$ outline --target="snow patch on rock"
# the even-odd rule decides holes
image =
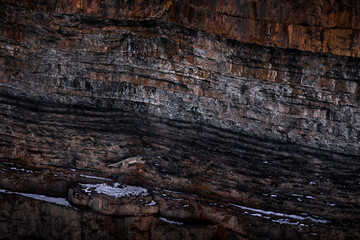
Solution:
[[[156,205],[156,203],[153,199],[150,203],[144,205],[148,206],[152,206]]]
[[[51,197],[43,195],[37,194],[24,193],[18,192],[9,191],[5,189],[0,189],[0,193],[13,194],[15,194],[42,201],[53,203],[59,205],[68,207],[72,207],[70,203],[64,198],[59,198]]]
[[[89,175],[85,175],[81,174],[78,176],[91,179],[96,179],[109,181],[111,180],[106,178],[94,176]]]
[[[158,218],[162,221],[163,221],[172,225],[178,225],[179,226],[184,224],[185,223],[173,221],[165,218],[163,217]]]
[[[258,213],[262,215],[266,215],[270,216],[273,215],[273,216],[289,218],[303,221],[304,220],[309,220],[316,223],[322,223],[324,224],[329,222],[330,221],[319,219],[318,219],[311,217],[304,217],[292,214],[276,213],[278,212],[269,211],[265,211],[260,209],[252,208],[235,204],[229,203],[229,205],[234,206],[241,209],[246,210],[252,211],[253,212]],[[282,223],[287,223],[286,221],[282,221]]]
[[[85,192],[90,193],[94,191],[100,194],[104,194],[110,196],[117,197],[115,198],[130,196],[148,196],[148,192],[147,189],[140,187],[136,186],[132,186],[118,183],[114,183],[114,185],[113,186],[109,185],[106,183],[102,183],[100,184],[80,184]]]

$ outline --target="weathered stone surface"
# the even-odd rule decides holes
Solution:
[[[0,193],[0,199],[3,206],[0,210],[0,238],[3,239],[136,239],[134,240],[146,239],[215,239],[217,232],[217,228],[213,225],[191,224],[173,225],[171,220],[166,219],[162,220],[151,216],[135,216],[129,215],[120,217],[109,216],[97,213],[97,212],[80,210],[57,205],[17,195]]]
[[[22,239],[26,238],[30,239],[34,238],[47,239],[81,239],[81,228],[79,224],[81,219],[79,214],[74,209],[43,202],[36,200],[16,195],[6,195],[0,192],[1,206],[0,220],[2,227],[0,233],[0,239]]]
[[[0,234],[1,239],[149,239],[149,231],[150,223],[154,222],[153,217],[145,217],[147,216],[137,217],[129,216],[125,218],[116,218],[89,211],[81,211],[69,208],[16,195],[5,195],[0,192],[0,198],[4,207],[1,210],[0,221],[4,229],[1,229]]]
[[[159,206],[153,201],[151,196],[147,194],[146,196],[138,195],[134,195],[120,197],[108,196],[109,195],[93,192],[90,187],[90,190],[84,191],[83,187],[81,184],[75,188],[71,188],[69,191],[68,198],[70,202],[76,205],[82,206],[89,207],[95,210],[104,214],[112,215],[125,216],[151,215],[155,214],[159,212]],[[88,191],[92,191],[89,194]]]
[[[193,239],[257,239],[261,237],[270,236],[274,239],[311,239],[313,235],[320,236],[320,239],[346,239],[357,238],[360,234],[356,222],[338,215],[338,219],[325,219],[315,215],[314,208],[307,212],[312,215],[301,212],[297,214],[287,212],[285,208],[275,210],[253,208],[246,206],[242,206],[227,202],[230,199],[212,200],[193,194],[158,188],[147,189],[145,195],[127,196],[118,198],[111,196],[114,192],[106,191],[110,196],[100,193],[96,193],[94,186],[103,185],[104,181],[110,186],[112,180],[92,175],[85,175],[79,171],[61,172],[65,182],[71,182],[75,180],[83,182],[79,186],[70,188],[68,198],[71,204],[76,204],[77,209],[69,208],[69,202],[64,206],[60,206],[50,203],[44,196],[36,197],[42,201],[32,199],[34,194],[29,197],[18,196],[21,195],[30,196],[25,193],[7,193],[0,189],[1,203],[5,202],[1,213],[3,217],[0,221],[0,234],[10,238],[25,237],[43,237],[50,233],[38,233],[33,229],[50,227],[55,228],[50,224],[56,224],[57,229],[68,229],[70,223],[76,233],[86,238],[97,239],[117,239],[121,236],[126,239],[179,239],[191,236],[197,236]],[[21,207],[24,218],[15,225],[11,225],[11,221],[18,221],[18,212],[12,208],[22,206],[17,199],[21,200],[27,207]],[[66,239],[78,239],[68,232],[53,232],[55,240],[59,235]],[[31,221],[36,223],[17,233],[13,226],[23,225],[25,221]],[[74,215],[80,215],[81,222],[67,222],[69,211]],[[31,177],[27,178],[28,185],[41,184],[37,181],[38,176],[35,172]],[[37,208],[56,213],[50,214],[48,218],[44,219],[37,212]],[[25,174],[29,167],[23,166],[26,171],[16,170],[7,176]],[[42,190],[52,186],[43,181],[43,186],[37,188],[40,193],[51,192]],[[60,174],[55,171],[44,171],[43,175],[47,177]],[[9,172],[13,165],[5,164],[1,171]],[[116,224],[123,224],[121,229],[116,229]],[[18,185],[8,185],[7,189],[16,187]],[[11,208],[6,202],[12,202]],[[54,216],[57,220],[52,219]]]
[[[52,121],[71,115],[62,126],[50,126],[26,140],[31,144],[31,139],[44,138],[59,127],[68,127],[87,124],[95,130],[107,130],[107,123],[114,125],[112,131],[100,136],[88,136],[86,131],[71,138],[65,128],[62,132],[63,136],[54,136],[61,145],[62,151],[70,156],[57,156],[50,152],[27,154],[40,159],[50,158],[53,163],[75,161],[84,157],[111,159],[114,152],[121,152],[119,147],[112,146],[106,154],[92,149],[90,145],[102,145],[115,131],[136,130],[131,126],[137,121],[137,125],[151,124],[160,118],[206,125],[254,136],[282,141],[292,141],[302,145],[358,155],[360,150],[358,143],[359,118],[357,94],[358,90],[359,63],[356,58],[339,57],[330,55],[320,55],[262,47],[217,39],[213,36],[164,23],[151,21],[141,22],[146,28],[138,26],[137,22],[108,22],[82,17],[70,16],[62,17],[56,14],[41,13],[34,15],[32,11],[5,5],[2,9],[8,14],[27,16],[33,22],[41,22],[38,29],[26,22],[23,31],[30,31],[21,38],[21,45],[5,36],[2,51],[4,77],[1,79],[3,102],[16,105],[21,114],[28,112],[22,119],[27,122],[27,129]],[[141,153],[141,140],[131,133],[118,139],[120,144],[131,144],[134,152],[123,152],[122,156],[132,156],[136,151]],[[28,149],[22,149],[20,140],[18,146],[4,151],[8,155],[14,155],[20,158],[27,153]],[[4,113],[16,116],[16,109],[4,109]],[[3,17],[3,25],[11,24],[11,16]],[[34,102],[21,103],[22,95]],[[69,28],[66,34],[58,31],[60,27]],[[42,116],[32,114],[34,109],[43,112]],[[76,149],[80,141],[88,147]],[[42,33],[43,27],[49,30],[48,34]],[[79,155],[69,159],[74,151]],[[32,118],[33,126],[26,118]],[[67,144],[61,143],[66,138]],[[95,139],[101,142],[94,144]],[[49,143],[44,139],[44,145]],[[89,32],[82,33],[83,29]]]
[[[327,53],[340,55],[360,57],[359,38],[360,31],[359,11],[354,9],[360,9],[359,1],[324,1],[320,0],[302,1],[280,1],[276,0],[254,1],[202,1],[188,0],[186,1],[177,1],[177,6],[180,10],[178,15],[175,15],[177,20],[182,23],[197,29],[226,36],[228,38],[234,39],[245,42],[276,47],[298,49],[304,51]]]
[[[358,57],[360,56],[360,2],[356,0],[341,1],[337,0],[285,1],[272,0],[256,1],[230,1],[208,0],[204,1],[190,0],[143,1],[139,0],[124,1],[98,0],[23,1],[5,0],[1,1],[22,7],[60,14],[75,14],[100,19],[123,20],[133,20],[140,21],[154,19],[170,22],[210,33],[218,34],[227,38],[249,43],[254,43],[262,45],[296,49],[307,51]],[[22,36],[22,32],[15,29],[9,29],[4,33],[8,36],[16,38]],[[66,29],[59,28],[60,32],[67,33]]]
[[[16,191],[32,192],[64,197],[77,183],[98,183],[112,180],[146,187],[173,190],[186,193],[184,208],[176,193],[153,195],[160,208],[145,214],[160,214],[171,219],[204,220],[218,226],[218,232],[212,233],[212,227],[200,226],[203,236],[234,236],[255,239],[268,235],[278,239],[312,238],[314,232],[321,239],[358,239],[360,202],[360,116],[359,5],[358,1],[151,1],[25,1],[8,0],[0,2],[0,133],[0,187]],[[207,203],[211,200],[223,205],[230,203],[252,208],[297,215],[316,216],[329,222],[303,230],[300,225],[282,224],[240,213],[232,207],[224,211]],[[71,191],[69,197],[75,203],[106,214],[123,214],[126,209],[116,213],[117,203],[107,210],[102,205],[112,200],[96,195],[75,198],[76,191]],[[147,224],[140,236],[157,238],[164,230],[149,233],[150,221],[158,222],[154,216],[143,219]],[[108,179],[87,178],[79,175],[91,174]],[[134,207],[127,214],[143,211]],[[192,199],[193,193],[203,200]],[[195,229],[183,233],[187,236]],[[248,223],[258,227],[249,228]]]

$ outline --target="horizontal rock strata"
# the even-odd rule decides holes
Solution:
[[[134,218],[131,222],[145,221],[147,225],[134,231],[141,237],[158,239],[171,227],[178,230],[168,237],[189,236],[196,232],[205,237],[256,239],[273,234],[271,238],[311,238],[315,232],[320,239],[355,239],[359,237],[360,195],[360,89],[359,33],[357,1],[326,3],[286,1],[282,4],[271,1],[197,1],[58,1],[0,1],[0,152],[1,168],[0,188],[16,192],[29,192],[67,198],[81,210],[66,209],[59,218],[70,216],[81,230],[49,233],[61,237],[89,236],[85,228],[101,229],[89,218],[123,221],[123,216]],[[85,194],[79,184],[111,183],[113,181],[145,187],[152,194],[147,198],[113,199],[97,193]],[[11,194],[1,194],[1,202],[9,202],[3,216],[14,214],[16,205],[23,201],[33,208],[53,209],[49,206]],[[15,238],[15,230],[7,230],[1,218],[0,233],[5,238]],[[282,220],[274,213],[304,217],[301,221]],[[114,238],[120,230],[109,228],[102,239]],[[182,196],[169,197],[162,189],[178,192]],[[154,206],[139,208],[140,199],[145,204],[156,202]],[[23,230],[17,237],[36,234]],[[155,231],[151,222],[158,226],[166,226]],[[183,204],[171,198],[185,199]],[[314,222],[309,219],[319,219],[327,222]],[[187,223],[183,226],[169,223]],[[101,238],[101,232],[92,239]]]
[[[344,0],[333,0],[329,1],[321,0],[298,1],[276,0],[252,1],[186,0],[155,0],[151,1],[135,0],[124,1],[120,0],[115,1],[105,0],[37,0],[31,1],[3,0],[3,2],[29,9],[51,12],[61,15],[80,15],[100,19],[123,20],[131,20],[140,21],[154,19],[159,19],[179,25],[223,36],[227,38],[249,43],[295,49],[306,51],[322,53],[330,53],[338,55],[360,57],[360,1]],[[23,32],[15,28],[4,32],[9,36],[22,36]],[[66,29],[62,29],[63,33],[67,34]]]
[[[263,237],[268,237],[272,239],[310,239],[315,238],[326,239],[351,238],[359,234],[355,226],[348,225],[346,231],[341,221],[333,222],[316,215],[310,215],[303,212],[298,214],[283,212],[285,209],[274,211],[267,209],[253,208],[219,200],[211,200],[194,194],[147,186],[147,188],[120,184],[111,179],[97,176],[93,173],[75,169],[69,171],[57,169],[50,170],[15,164],[1,164],[1,173],[7,172],[5,176],[20,177],[25,174],[32,174],[32,178],[28,177],[27,182],[35,183],[39,173],[49,177],[66,180],[73,183],[68,196],[52,197],[49,191],[46,196],[33,193],[23,193],[21,189],[14,191],[0,189],[0,198],[3,205],[0,216],[0,222],[1,238],[6,239],[33,238],[50,239],[75,239],[80,238],[103,239],[162,239],[166,238],[177,239],[256,239]],[[47,181],[35,184],[49,189]],[[7,188],[15,188],[16,184],[8,184]],[[46,230],[36,232],[38,228]]]

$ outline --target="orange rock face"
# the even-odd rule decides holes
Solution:
[[[0,201],[6,203],[6,209],[0,209],[0,238],[11,239],[31,237],[47,238],[33,230],[48,226],[46,234],[51,234],[51,229],[56,228],[56,238],[115,239],[123,232],[129,230],[127,237],[131,239],[158,239],[165,235],[169,239],[196,236],[200,239],[257,239],[265,237],[276,239],[359,239],[360,157],[360,8],[359,1],[223,0],[41,0],[33,1],[3,0],[0,6]],[[133,184],[148,189],[149,196],[116,198],[81,188],[82,184],[106,183]],[[63,198],[78,208],[64,211],[47,203],[25,199],[23,192]],[[27,211],[26,218],[17,211],[23,201]],[[66,221],[68,217],[76,228],[73,236]],[[34,222],[28,232],[24,227],[28,222]],[[43,222],[44,213],[54,212]],[[36,210],[36,217],[28,216],[32,209]],[[105,220],[110,227],[103,228]]]
[[[195,29],[219,35],[225,38],[268,46],[274,46],[282,48],[288,48],[321,53],[329,53],[346,56],[360,57],[360,1],[339,1],[335,0],[327,1],[316,0],[306,1],[280,1],[276,0],[252,1],[231,1],[209,0],[205,1],[189,0],[144,1],[140,0],[119,1],[87,0],[80,0],[16,1],[6,0],[5,2],[22,6],[53,11],[62,14],[77,14],[104,19],[127,20],[142,20],[157,19],[189,27]]]

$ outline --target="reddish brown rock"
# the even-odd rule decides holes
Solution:
[[[316,236],[321,239],[355,239],[359,237],[360,157],[360,118],[359,1],[140,1],[70,1],[25,1],[7,0],[0,2],[0,187],[11,191],[32,193],[67,198],[78,205],[81,213],[89,217],[84,220],[83,238],[111,238],[136,225],[129,238],[156,238],[169,229],[174,229],[173,237],[196,235],[207,237],[257,239],[268,236],[279,239],[307,239]],[[87,195],[76,185],[115,182],[144,187],[149,190],[158,207],[148,207],[132,198],[116,199],[98,194]],[[103,220],[126,226],[120,230],[113,227],[101,229]],[[22,237],[29,233],[12,231],[3,238]],[[281,220],[279,216],[297,215],[302,221]],[[131,214],[133,220],[120,220],[117,215]],[[7,234],[7,224],[0,223],[1,234]],[[185,224],[176,229],[171,221]],[[307,217],[327,221],[313,223]],[[48,217],[43,226],[52,226]],[[272,213],[259,216],[259,210]],[[90,221],[94,210],[99,215]],[[12,197],[4,197],[2,201],[11,201]],[[146,204],[152,199],[143,198]],[[161,221],[160,216],[170,221]]]
[[[305,51],[336,54],[338,55],[360,57],[360,41],[359,43],[360,25],[359,1],[322,1],[317,0],[307,1],[278,1],[274,0],[258,1],[196,1],[192,0],[178,1],[174,0],[158,1],[143,1],[139,0],[121,1],[83,0],[79,1],[67,0],[56,1],[52,0],[44,1],[22,1],[6,0],[5,2],[34,9],[41,9],[47,11],[54,11],[60,14],[77,14],[102,19],[131,20],[142,20],[157,19],[183,25],[210,33],[218,34],[226,38],[238,40],[244,42],[276,47],[297,49]]]

